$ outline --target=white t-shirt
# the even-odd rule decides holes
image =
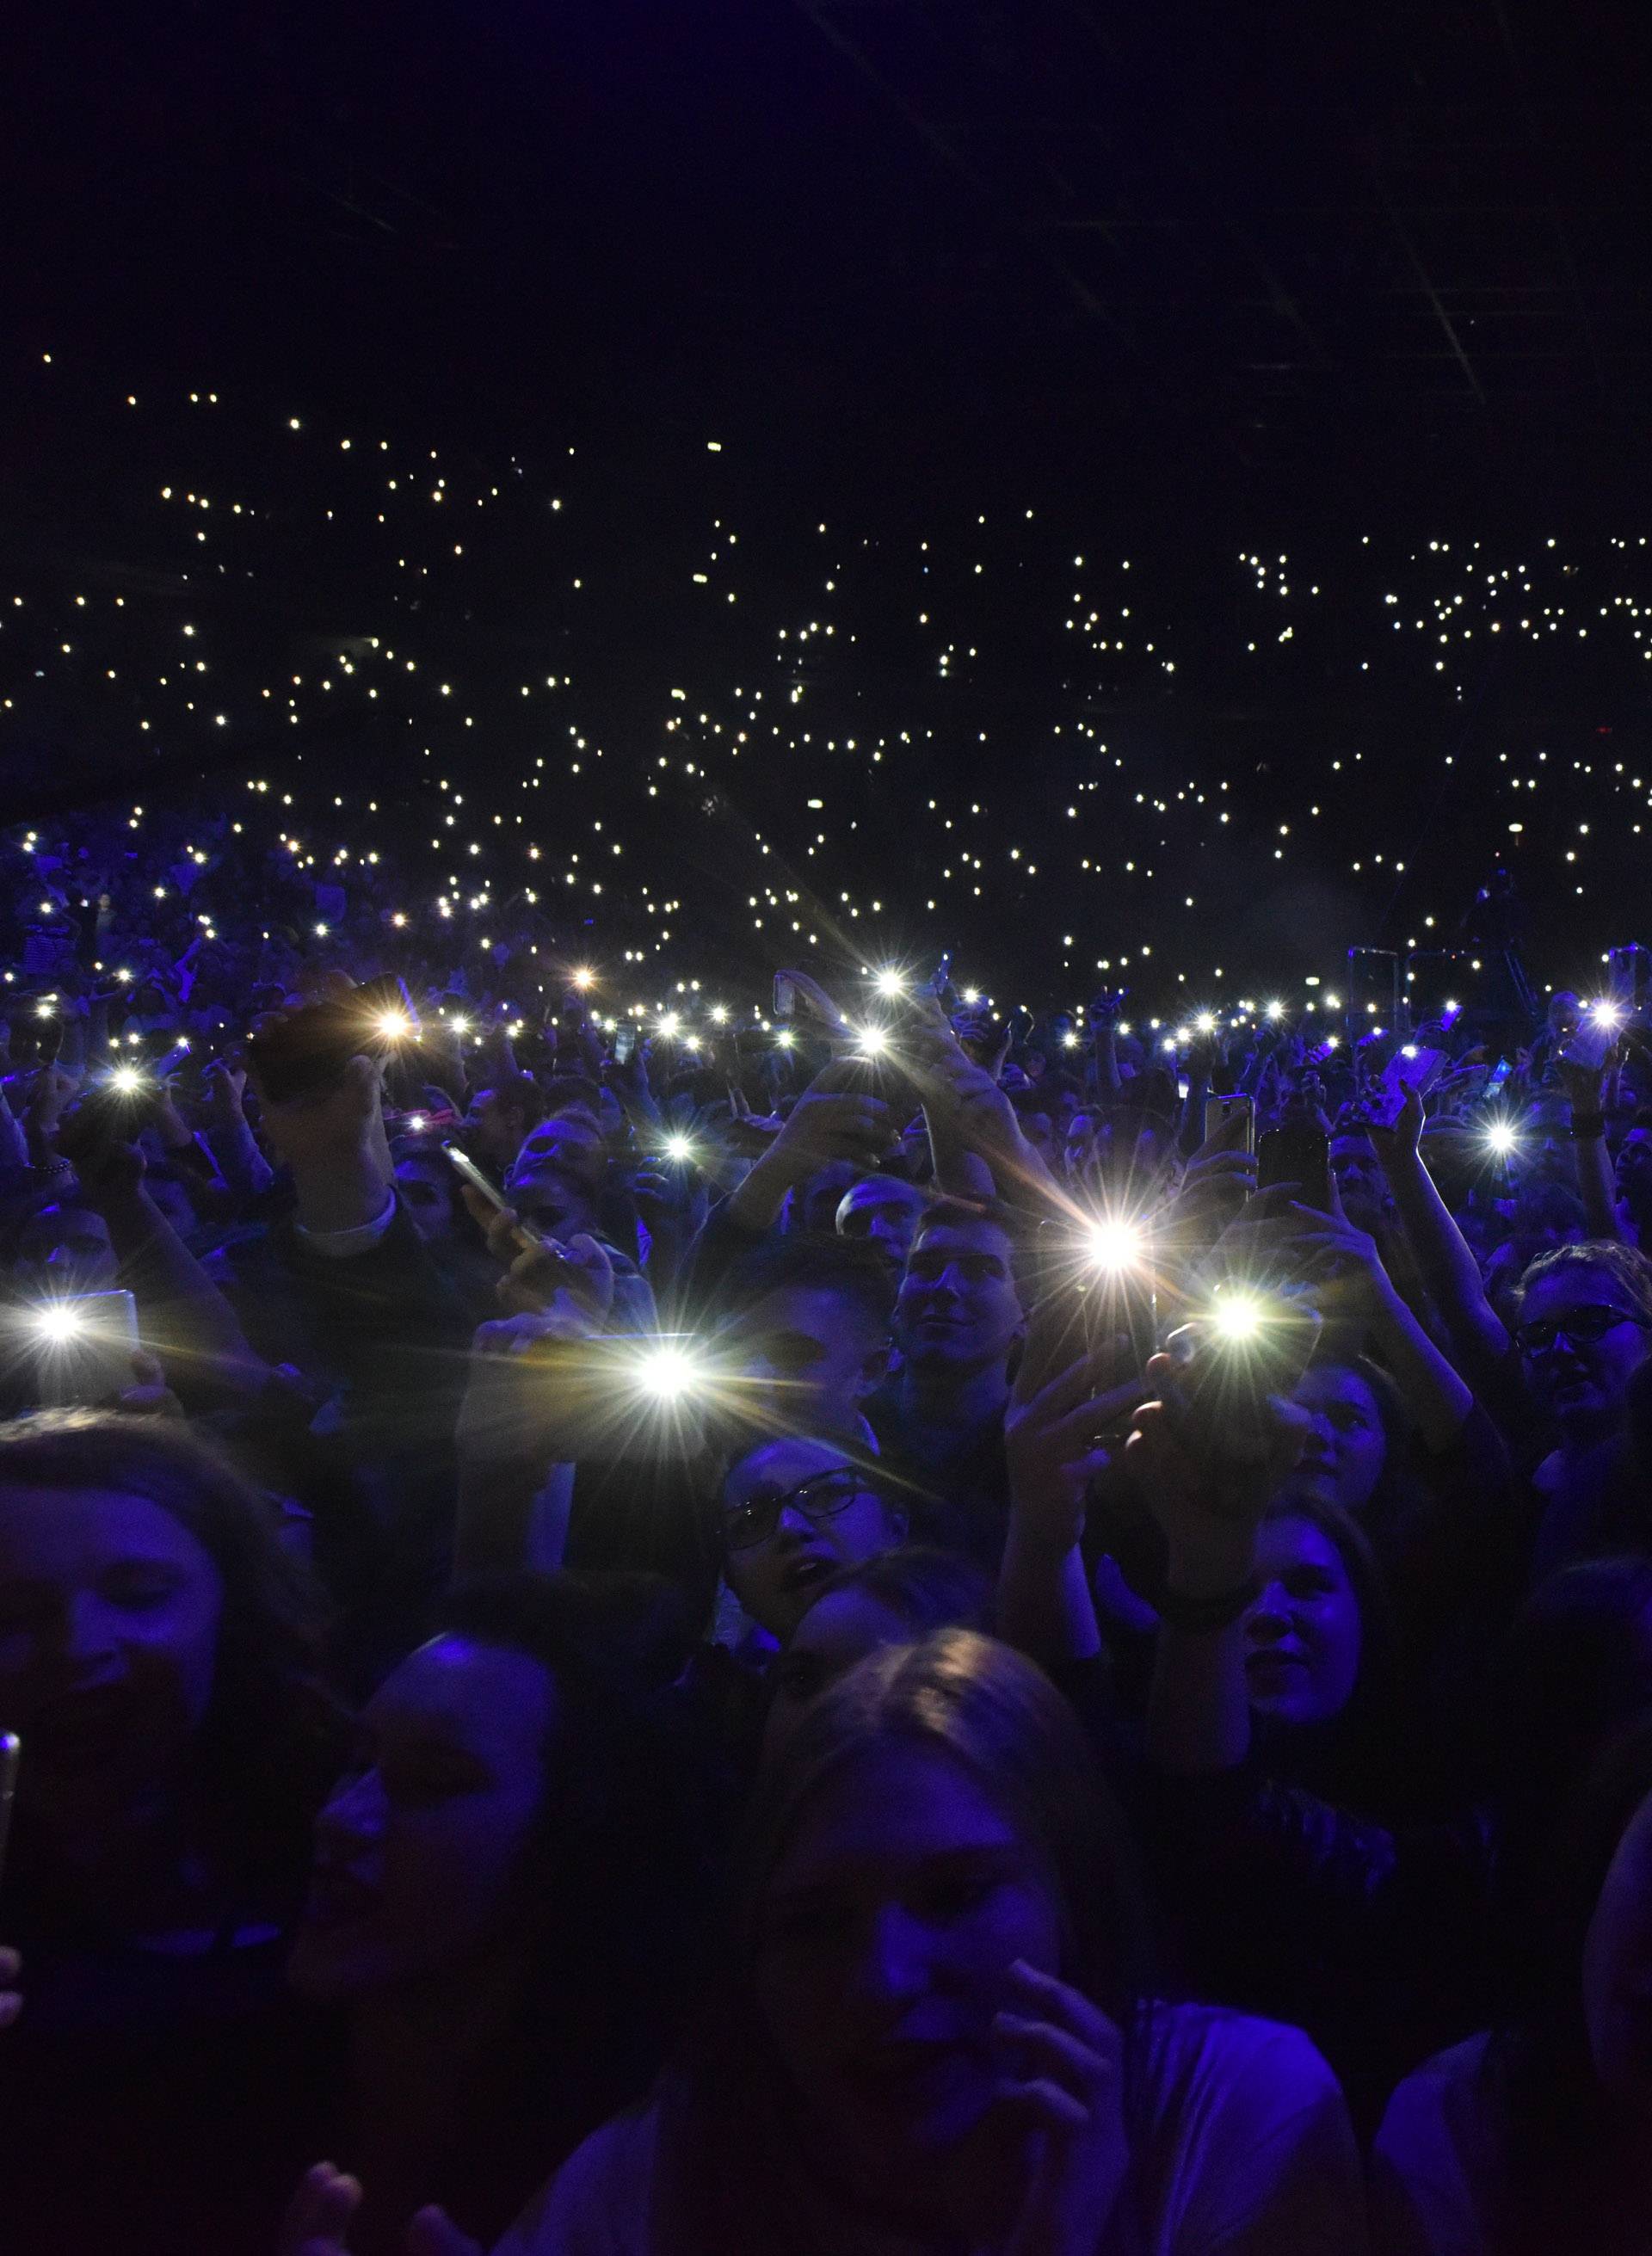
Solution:
[[[1399,2084],[1391,2097],[1373,2149],[1372,2194],[1375,2244],[1385,2256],[1493,2256],[1499,2245],[1493,2222],[1495,2199],[1501,2175],[1501,2146],[1481,2076],[1489,2038],[1483,2034],[1436,2056]]]
[[[1137,2162],[1144,2231],[1138,2256],[1360,2256],[1366,2245],[1362,2171],[1338,2084],[1310,2041],[1296,2029],[1200,2005],[1155,2007],[1142,2065],[1148,2128]],[[674,2246],[649,2215],[660,2120],[654,2106],[614,2119],[583,2143],[499,2244],[494,2256],[716,2256],[716,2252]],[[823,2203],[808,2216],[808,2245],[831,2247],[835,2256],[913,2256],[909,2239],[833,2217]],[[1095,2256],[1112,2256],[1116,2236],[1098,2230]],[[773,2256],[787,2256],[785,2225],[778,2219]]]

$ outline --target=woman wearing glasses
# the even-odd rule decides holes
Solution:
[[[1535,1470],[1533,1484],[1540,1512],[1532,1562],[1534,1582],[1583,1555],[1639,1547],[1647,1533],[1643,1488],[1629,1449],[1630,1384],[1652,1350],[1652,1261],[1627,1246],[1599,1241],[1564,1245],[1539,1257],[1524,1273],[1514,1335],[1529,1399],[1555,1437],[1555,1446]]]

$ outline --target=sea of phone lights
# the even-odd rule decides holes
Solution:
[[[1053,544],[1034,508],[901,542],[818,521],[778,574],[765,570],[762,539],[710,506],[699,553],[682,560],[681,601],[728,613],[667,659],[636,633],[625,720],[580,640],[601,553],[601,482],[570,446],[552,471],[343,429],[202,391],[153,402],[102,387],[97,407],[152,419],[133,459],[175,463],[131,504],[148,574],[57,565],[0,592],[0,769],[49,712],[78,716],[102,744],[132,743],[176,776],[204,770],[237,828],[290,855],[297,869],[348,885],[351,865],[393,868],[404,895],[392,921],[436,956],[490,949],[504,903],[523,899],[568,936],[545,970],[547,995],[577,973],[596,1007],[691,1041],[697,1014],[767,1019],[766,966],[924,976],[961,929],[1044,933],[1054,976],[1032,1001],[1083,1013],[1097,988],[1119,984],[1165,1046],[1215,1016],[1338,1014],[1337,963],[1281,965],[1267,995],[1238,994],[1200,893],[1215,856],[1260,890],[1305,867],[1377,906],[1403,898],[1407,948],[1450,946],[1466,891],[1426,906],[1404,884],[1418,808],[1370,835],[1371,756],[1346,740],[1291,768],[1290,820],[1271,820],[1248,776],[1182,772],[1138,730],[1109,731],[1106,705],[1170,692],[1183,660],[1174,610],[1130,555]],[[1578,545],[1429,539],[1390,556],[1347,536],[1367,611],[1352,644],[1344,605],[1336,639],[1350,697],[1374,667],[1429,676],[1460,704],[1497,641],[1588,643],[1604,668],[1652,659],[1652,561],[1645,536],[1620,532]],[[1522,885],[1587,897],[1592,841],[1637,839],[1652,814],[1652,753],[1621,758],[1604,729],[1586,755],[1521,744],[1477,755],[1486,856],[1519,857]],[[1327,591],[1313,569],[1260,551],[1232,558],[1231,652],[1276,668],[1314,647]],[[1001,763],[982,751],[1004,706],[989,684],[995,583],[1012,589],[1022,677],[1033,617],[1046,668],[1008,723]],[[245,631],[249,594],[312,568],[354,617],[351,631]],[[500,638],[459,632],[527,531],[537,563],[537,631]],[[1619,932],[1612,899],[1563,976],[1584,984]],[[356,783],[347,747],[353,737],[396,750],[396,781]],[[227,919],[203,851],[197,922]],[[903,635],[900,666],[862,664],[858,645]],[[38,835],[24,822],[8,833],[8,853],[27,859]],[[892,832],[903,876],[897,900],[886,873]],[[712,678],[738,647],[740,679]],[[69,402],[98,391],[84,370]],[[237,416],[228,446],[210,422]],[[635,698],[653,712],[640,742]]]

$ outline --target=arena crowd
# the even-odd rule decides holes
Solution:
[[[1144,1028],[1119,990],[1041,1012],[1004,1010],[931,963],[829,976],[777,962],[760,1005],[620,1015],[527,898],[498,905],[481,951],[408,929],[388,864],[310,872],[208,806],[74,818],[4,841],[0,1084],[0,1727],[20,1745],[0,1914],[0,2236],[11,2256],[1104,2256],[1644,2251],[1652,2183],[1652,1037],[1630,992],[1370,1030],[1268,1002]]]

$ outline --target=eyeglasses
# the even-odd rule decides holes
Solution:
[[[790,1505],[813,1522],[837,1517],[860,1495],[876,1493],[861,1474],[845,1466],[818,1473],[788,1491],[761,1489],[740,1506],[729,1510],[724,1516],[724,1541],[729,1551],[749,1549],[768,1540],[775,1531],[781,1513]]]
[[[1572,1345],[1596,1343],[1619,1324],[1631,1323],[1646,1329],[1649,1320],[1606,1304],[1584,1304],[1552,1319],[1537,1320],[1517,1326],[1514,1336],[1516,1345],[1523,1354],[1533,1355],[1546,1352],[1563,1336]]]

